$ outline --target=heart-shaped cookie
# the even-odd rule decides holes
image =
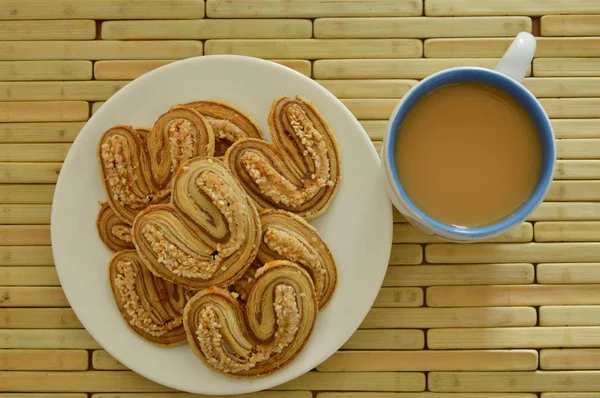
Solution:
[[[110,128],[101,138],[98,150],[104,186],[108,196],[108,201],[117,216],[126,223],[131,225],[136,215],[143,209],[149,205],[162,202],[170,193],[170,185],[173,174],[182,162],[196,156],[212,156],[214,152],[214,134],[210,125],[199,113],[190,108],[174,107],[167,112],[161,115],[148,133],[134,129],[130,126],[120,125]]]
[[[151,205],[138,214],[133,223],[132,238],[139,255],[153,273],[174,283],[182,284],[194,289],[199,289],[215,285],[226,285],[232,283],[243,275],[256,256],[261,236],[261,225],[257,209],[225,165],[219,159],[197,157],[184,163],[175,175],[170,204]]]
[[[334,132],[319,111],[307,100],[301,97],[279,97],[272,104],[268,120],[273,143],[251,138],[239,140],[228,149],[225,155],[225,162],[253,200],[259,210],[267,208],[279,208],[295,213],[307,219],[313,219],[325,212],[336,193],[341,180],[341,164],[340,153]]]

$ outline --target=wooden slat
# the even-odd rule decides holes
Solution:
[[[50,246],[0,246],[0,266],[38,266],[53,265],[52,251]]]
[[[368,1],[358,1],[330,0],[325,2],[317,0],[307,0],[300,2],[290,2],[284,7],[274,7],[270,0],[246,0],[241,7],[239,2],[228,0],[207,0],[206,11],[208,18],[283,18],[304,17],[311,18],[333,16],[402,16],[421,15],[423,8],[421,0],[382,0],[375,3]]]
[[[4,143],[21,142],[72,142],[85,123],[79,122],[53,122],[43,123],[0,123],[0,142]]]
[[[600,119],[555,119],[551,121],[556,138],[596,138],[600,137]]]
[[[314,23],[314,34],[316,38],[378,38],[382,37],[395,38],[420,38],[443,37],[479,37],[512,36],[522,31],[531,31],[531,19],[526,17],[488,17],[482,18],[476,17],[456,18],[398,17],[396,18],[330,18],[316,19]]]
[[[597,393],[593,392],[584,392],[578,393],[568,392],[566,393],[541,393],[540,397],[543,398],[597,398]]]
[[[18,204],[22,203],[26,204],[31,203],[51,203],[52,201],[55,185],[49,184],[2,184],[0,191],[0,203],[9,203]]]
[[[72,309],[68,308],[0,308],[0,328],[7,329],[59,329],[63,330],[68,329],[82,329],[82,325],[74,313]]]
[[[174,62],[174,60],[131,60],[109,61],[99,61],[94,63],[94,78],[101,80],[115,80],[134,79],[152,70],[170,63]]]
[[[0,42],[0,58],[7,60],[76,60],[137,59],[163,59],[184,58],[202,55],[203,51],[203,45],[201,41],[184,40],[176,41],[116,41],[97,40],[93,41],[29,41],[25,42],[13,41]]]
[[[596,243],[541,243],[509,244],[492,244],[482,243],[474,245],[430,244],[425,249],[425,259],[431,263],[471,263],[494,262],[523,262],[527,261],[536,262],[587,262],[600,261],[600,244]]]
[[[404,288],[382,288],[379,292],[374,304],[373,307],[419,307],[423,305],[424,299],[423,289],[406,287]]]
[[[593,118],[600,117],[600,98],[544,98],[539,100],[549,116],[553,118]],[[600,49],[600,42],[598,46]]]
[[[564,159],[596,159],[600,158],[600,139],[587,139],[583,140],[579,139],[563,139],[561,140],[557,140],[556,145],[557,157]]]
[[[0,391],[21,392],[111,392],[119,391],[126,392],[152,392],[173,391],[168,388],[150,381],[135,373],[126,371],[125,372],[97,371],[73,372],[66,373],[62,372],[36,372],[17,371],[0,373]]]
[[[312,76],[312,64],[309,60],[289,59],[271,59],[270,61],[277,63],[281,65],[286,66],[309,77]]]
[[[87,394],[69,393],[40,393],[36,394],[24,393],[0,393],[0,398],[87,398]]]
[[[537,0],[493,0],[482,2],[478,0],[455,0],[451,1],[443,0],[427,0],[425,3],[425,14],[433,16],[468,15],[522,15],[537,16],[555,14],[592,14],[598,12],[598,3],[594,0],[580,0],[575,2],[568,0],[554,0],[541,2]]]
[[[427,306],[432,307],[475,307],[498,306],[520,306],[529,305],[533,306],[550,305],[573,305],[600,304],[600,284],[556,285],[550,285],[530,284],[532,285],[488,286],[436,286],[427,288],[426,294]]]
[[[600,240],[600,222],[538,222],[535,227],[535,240],[539,242],[592,242]]]
[[[92,114],[96,113],[105,102],[106,101],[103,101],[99,102],[94,102],[92,105],[91,112]]]
[[[460,373],[442,372],[433,372],[428,375],[428,385],[431,391],[463,391],[467,392],[480,391],[495,391],[518,392],[541,391],[597,391],[600,387],[600,372],[588,371],[558,371],[554,372],[544,371],[534,371],[532,372],[464,372]]]
[[[95,38],[96,34],[96,23],[92,20],[59,20],[55,21],[0,21],[0,40],[91,40]]]
[[[513,39],[511,38],[461,38],[459,39],[427,39],[424,44],[424,57],[435,58],[496,57],[501,56],[507,50]],[[537,38],[536,57],[591,57],[600,56],[600,38],[587,37],[585,38]]]
[[[0,225],[0,245],[10,246],[15,245],[27,246],[32,245],[50,245],[50,229],[49,225]]]
[[[410,393],[396,393],[392,394],[386,393],[376,393],[370,392],[366,393],[362,392],[327,392],[323,393],[318,393],[316,398],[538,398],[537,394],[529,393],[448,393],[428,392]],[[26,397],[15,397],[18,398],[28,398]],[[563,398],[570,398],[568,397],[560,397]],[[596,397],[588,397],[591,398],[598,398]]]
[[[62,163],[0,163],[0,176],[2,176],[2,183],[54,183],[56,182],[62,166]]]
[[[88,119],[89,109],[87,102],[83,101],[38,101],[34,102],[0,102],[0,122],[27,122],[50,121],[85,121]]]
[[[43,80],[90,80],[92,77],[92,61],[80,60],[82,61],[0,61],[0,80],[5,81],[20,81]],[[8,82],[1,85],[6,88],[1,89],[4,100],[12,100],[11,91],[6,90]],[[18,100],[18,98],[13,99]]]
[[[61,143],[47,143],[42,144],[0,144],[0,162],[63,162],[70,148],[71,144]]]
[[[427,340],[428,348],[435,349],[490,349],[513,348],[543,348],[566,347],[597,347],[600,343],[600,327],[518,327],[514,328],[479,328],[430,329],[427,333]]]
[[[0,348],[11,349],[93,349],[100,348],[98,344],[93,340],[86,330],[80,329],[65,329],[61,330],[49,329],[0,329]],[[0,386],[4,386],[1,380]],[[12,392],[17,390],[8,390]]]
[[[10,204],[6,205],[0,205],[0,224],[50,224],[50,219],[51,205],[30,204],[26,205]]]
[[[546,201],[585,201],[600,200],[600,181],[553,181],[545,198]]]
[[[54,370],[67,371],[88,370],[88,352],[84,350],[20,350],[0,350],[0,370],[5,371],[41,371]]]
[[[0,267],[0,284],[4,286],[60,286],[60,283],[55,267]]]
[[[540,30],[541,36],[596,36],[600,35],[600,15],[546,15],[541,18]]]
[[[294,19],[242,19],[238,20],[222,19],[205,19],[207,20],[149,21],[109,21],[102,23],[101,39],[116,40],[132,40],[140,39],[149,40],[172,39],[217,39],[221,38],[234,39],[249,39],[298,38],[312,38],[312,24],[310,20]]]
[[[375,308],[370,311],[360,327],[364,329],[403,328],[470,327],[474,328],[481,327],[504,326],[535,326],[537,316],[534,308],[526,307],[489,307],[487,308],[409,308],[387,309]]]
[[[318,80],[317,82],[326,88],[336,96],[343,99],[350,98],[401,98],[411,88],[417,83],[417,80],[405,79],[371,79],[367,80]]]
[[[360,120],[360,123],[367,133],[372,140],[383,140],[387,130],[388,126],[388,120]],[[394,209],[395,215],[399,215],[396,209]],[[396,219],[393,220],[396,222]]]
[[[0,101],[29,101],[52,100],[105,100],[114,94],[128,83],[127,81],[87,81],[83,82],[0,82]],[[90,79],[91,77],[91,64],[90,66]]]
[[[423,286],[446,285],[458,285],[469,284],[476,285],[499,284],[520,284],[533,283],[534,279],[534,268],[532,264],[475,264],[471,265],[428,265],[414,266],[388,267],[383,286]]]
[[[538,353],[534,350],[519,350],[501,351],[497,350],[467,351],[401,351],[397,352],[365,351],[352,351],[338,352],[316,368],[320,371],[344,371],[440,371],[444,370],[457,371],[482,370],[532,370],[537,369],[538,361]]]
[[[393,244],[391,250],[389,264],[392,265],[411,265],[420,264],[423,259],[423,249],[421,245],[415,244]]]
[[[119,60],[109,61],[98,61],[94,63],[94,78],[101,80],[113,80],[134,79],[152,70],[170,63],[174,62],[174,60]],[[309,60],[287,59],[284,60],[274,59],[272,61],[289,67],[307,76],[311,76],[311,64]]]
[[[127,370],[128,368],[123,365],[113,357],[109,353],[104,350],[94,350],[92,357],[92,368],[98,370]]]
[[[424,373],[407,372],[309,372],[292,381],[273,388],[275,390],[286,390],[290,389],[307,390],[334,391],[391,391],[395,392],[404,391],[424,391],[426,384]]]
[[[600,58],[537,58],[533,60],[533,72],[534,76],[564,76],[568,77],[587,76],[600,76]]]
[[[342,101],[347,108],[353,113],[356,118],[365,120],[378,119],[385,119],[390,117],[395,107],[396,107],[400,99],[344,99]]]
[[[204,14],[204,0],[172,0],[167,3],[158,3],[153,0],[138,0],[134,3],[125,3],[121,0],[87,0],[83,2],[76,0],[64,0],[58,3],[41,0],[4,0],[0,9],[0,19],[16,20],[39,19],[79,19],[84,18],[105,20],[110,19],[128,19],[137,18],[158,19],[173,18],[202,18]]]
[[[477,66],[487,68],[494,68],[499,59],[385,59],[368,59],[370,60],[357,59],[347,60],[328,59],[314,61],[313,69],[314,77],[318,79],[391,79],[398,78],[419,79],[424,78],[431,74],[451,67],[468,66]]]
[[[400,350],[423,349],[425,345],[425,338],[423,330],[399,329],[401,330],[386,329],[378,330],[374,329],[372,330],[357,330],[352,336],[344,345],[341,349],[362,350]]]
[[[418,58],[422,55],[422,41],[414,39],[296,39],[292,40],[274,39],[255,40],[251,39],[245,40],[207,40],[205,46],[206,55],[217,54],[234,54],[266,58],[299,58],[312,59],[335,58]]]
[[[68,307],[69,304],[61,287],[40,287],[20,286],[16,287],[12,286],[0,286],[0,307]]]
[[[398,243],[427,243],[442,242],[442,240],[426,233],[408,223],[401,223],[393,225],[393,242]],[[495,238],[489,239],[488,242],[530,242],[533,238],[533,227],[531,223],[521,223],[521,224],[501,235]]]
[[[181,392],[168,392],[152,393],[106,393],[92,394],[91,398],[190,398],[194,397],[211,398],[217,398],[217,395],[198,395]],[[273,391],[263,391],[238,395],[240,394],[227,395],[231,398],[291,398],[312,398],[313,396],[310,391],[296,391],[286,390],[285,392]],[[16,397],[19,398],[28,398],[26,397]],[[0,394],[0,398],[3,398]]]
[[[556,97],[596,97],[600,96],[600,78],[592,77],[534,77],[532,78],[525,78],[524,83],[525,87],[531,91],[537,98]],[[534,67],[534,75],[535,73],[535,65]]]
[[[543,202],[529,217],[530,221],[578,220],[600,220],[600,203],[592,202],[570,202],[566,203],[562,202]]]
[[[547,264],[538,264],[536,267],[536,278],[538,283],[548,284],[561,283],[600,283],[600,263],[575,264],[561,263],[549,263]]]
[[[596,179],[600,178],[600,161],[596,160],[560,160],[556,162],[556,166],[554,178],[557,179]]]
[[[540,368],[547,370],[589,370],[600,369],[600,349],[545,349],[540,351]]]
[[[539,323],[543,326],[600,326],[600,306],[542,306],[539,311]]]

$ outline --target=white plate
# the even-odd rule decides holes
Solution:
[[[392,234],[392,208],[384,190],[379,158],[365,131],[345,106],[318,83],[284,66],[254,58],[235,56],[204,56],[176,62],[152,71],[130,83],[109,99],[89,120],[75,141],[65,160],[55,191],[51,223],[53,255],[62,286],[73,309],[84,326],[98,343],[120,362],[141,375],[169,387],[193,393],[208,394],[237,394],[266,389],[293,379],[314,368],[341,347],[360,325],[372,305],[381,286],[390,255]],[[155,347],[133,334],[124,323],[113,300],[108,282],[107,265],[111,255],[98,236],[95,223],[100,201],[106,201],[96,151],[101,134],[114,125],[152,126],[156,118],[176,103],[204,99],[220,99],[239,106],[256,119],[264,132],[268,132],[267,117],[272,101],[279,95],[300,95],[310,100],[322,113],[334,130],[340,145],[343,179],[337,194],[326,213],[312,222],[332,250],[338,265],[339,283],[332,300],[318,316],[314,332],[298,357],[286,367],[265,378],[247,379],[234,379],[212,372],[192,352],[188,345],[167,349]]]

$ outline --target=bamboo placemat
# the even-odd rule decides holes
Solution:
[[[53,188],[69,146],[91,114],[131,79],[174,60],[205,54],[242,54],[271,59],[312,77],[344,101],[379,146],[388,117],[401,96],[419,80],[436,71],[458,65],[493,67],[516,33],[525,29],[538,36],[538,50],[524,84],[543,102],[555,128],[559,158],[555,180],[544,202],[528,221],[492,242],[468,245],[444,244],[414,229],[396,213],[390,266],[381,293],[360,329],[340,351],[312,372],[269,392],[253,394],[253,398],[419,398],[600,398],[600,1],[594,0],[313,0],[295,1],[251,0],[0,0],[0,315],[0,398],[56,397],[79,398],[184,397],[128,371],[98,346],[75,317],[60,287],[50,249],[49,225]]]

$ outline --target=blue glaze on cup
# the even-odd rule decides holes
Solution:
[[[554,135],[548,116],[538,100],[519,82],[523,77],[529,63],[525,55],[525,61],[515,67],[514,59],[508,66],[502,62],[515,56],[509,52],[496,69],[504,70],[505,73],[477,67],[461,67],[448,69],[437,73],[425,79],[411,89],[395,109],[389,123],[387,135],[382,150],[382,160],[389,195],[396,208],[414,225],[428,233],[451,241],[464,242],[484,240],[499,235],[524,221],[542,201],[547,192],[553,177],[556,157]],[[540,177],[532,194],[517,210],[496,223],[479,227],[464,227],[445,224],[432,218],[415,205],[405,191],[398,177],[395,159],[396,135],[406,115],[417,101],[432,91],[445,85],[463,82],[478,82],[506,92],[514,98],[528,113],[535,125],[542,147],[542,165]]]

